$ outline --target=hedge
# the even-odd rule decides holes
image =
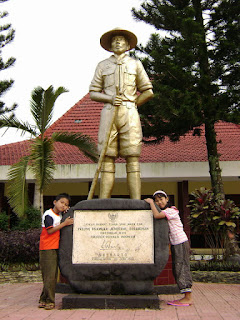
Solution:
[[[39,243],[41,228],[36,229],[32,229],[24,231],[0,231],[0,259],[1,263],[35,263],[39,261]]]

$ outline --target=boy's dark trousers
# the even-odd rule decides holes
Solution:
[[[58,269],[58,250],[56,249],[52,249],[50,250],[40,250],[39,254],[40,260],[40,266],[42,274],[43,284],[43,289],[40,298],[39,302],[50,303],[55,303],[55,291],[57,279]]]

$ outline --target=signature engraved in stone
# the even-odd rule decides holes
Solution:
[[[140,252],[141,248],[141,244],[135,248],[135,252]]]
[[[116,244],[112,244],[112,241],[110,240],[104,240],[101,246],[101,250],[123,250],[125,249],[121,247],[118,243]]]

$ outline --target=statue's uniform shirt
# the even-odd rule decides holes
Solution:
[[[142,63],[138,60],[132,58],[125,54],[120,57],[119,60],[113,55],[107,59],[102,61],[98,64],[92,81],[90,85],[89,91],[98,92],[103,92],[108,95],[113,96],[116,92],[117,86],[120,94],[122,94],[123,100],[121,106],[117,107],[117,112],[110,136],[108,148],[106,152],[106,155],[114,157],[140,156],[142,137],[142,132],[140,120],[136,105],[137,95],[137,91],[142,92],[152,88],[152,85],[146,72],[143,67]],[[103,144],[110,124],[113,111],[113,106],[107,102],[101,112],[101,115],[98,138],[98,147],[100,152]]]

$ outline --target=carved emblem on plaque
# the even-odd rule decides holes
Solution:
[[[118,213],[114,212],[115,213],[108,213],[108,216],[111,221],[112,222],[116,221],[116,220],[118,217]]]

